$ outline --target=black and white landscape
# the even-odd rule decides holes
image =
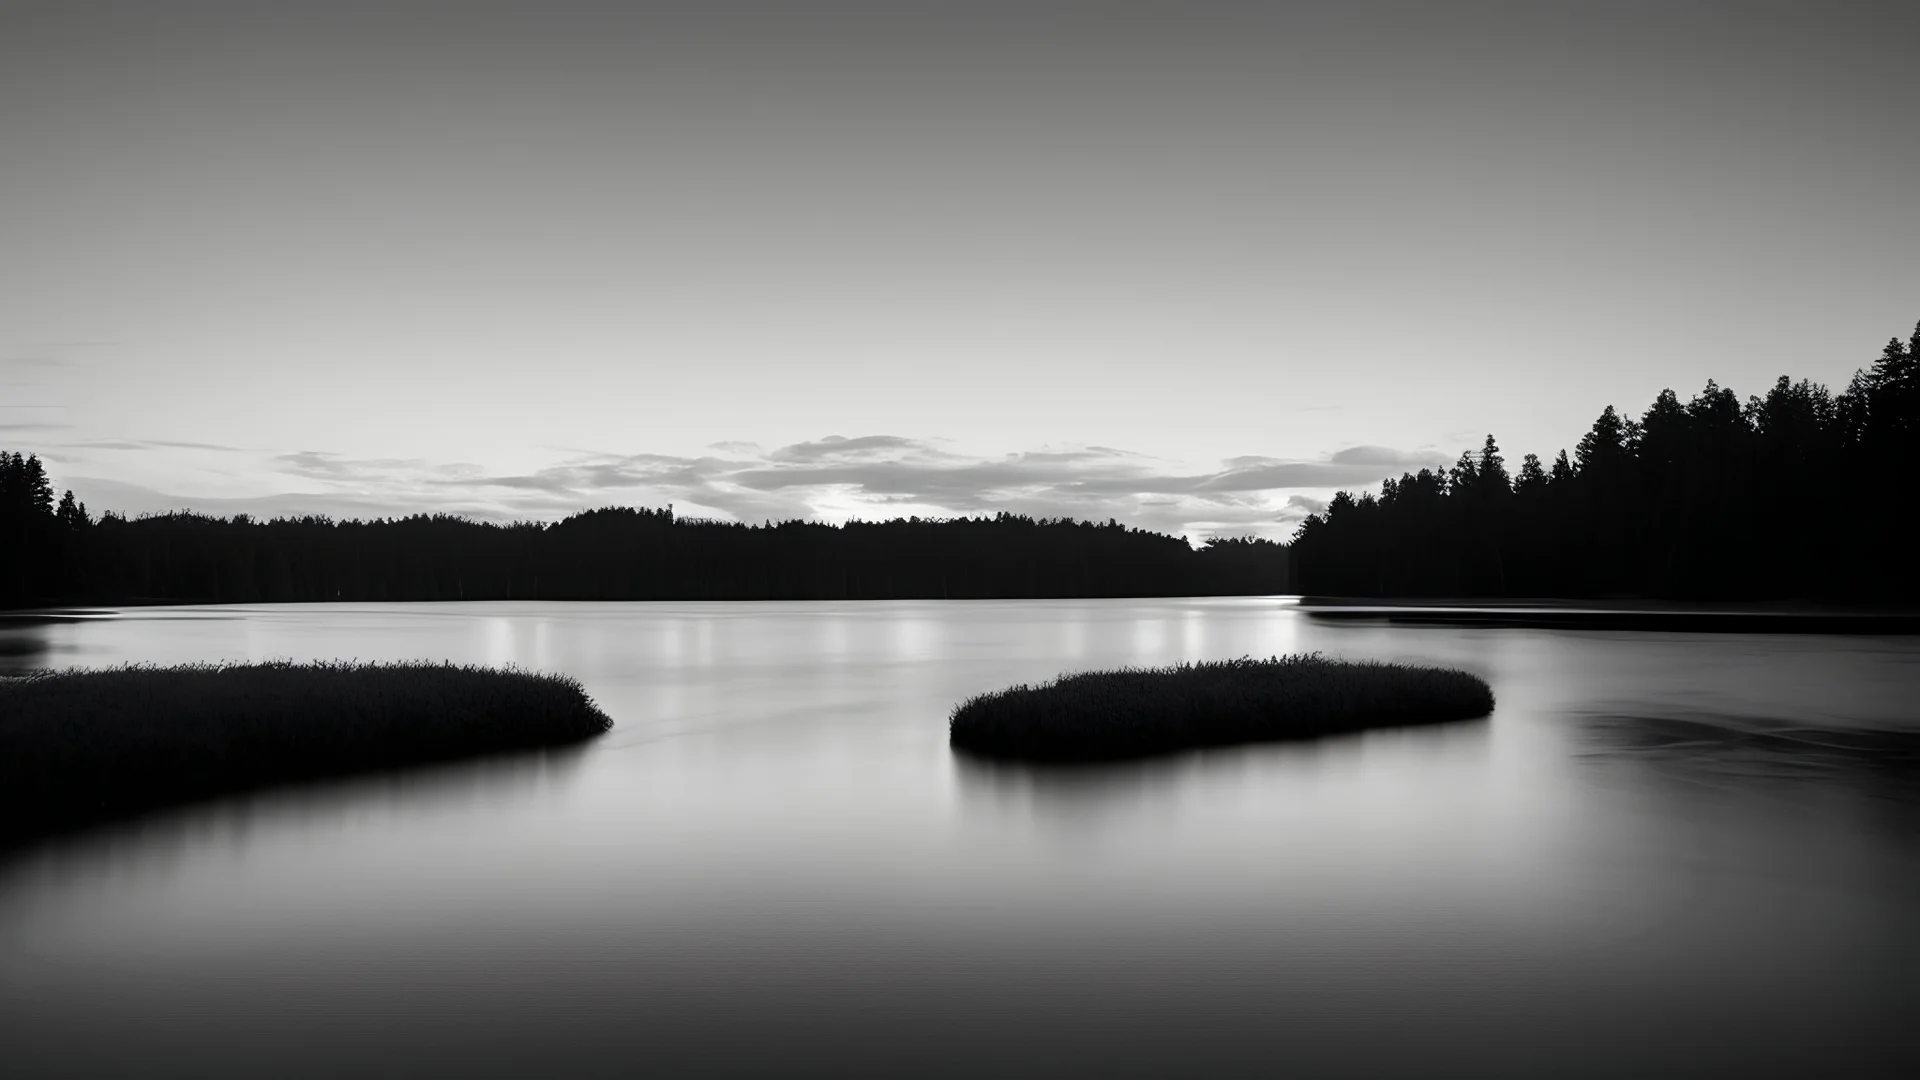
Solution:
[[[1908,508],[1920,464],[1920,10],[1894,3],[1132,3],[0,2],[0,1076],[1920,1076],[1920,580]]]

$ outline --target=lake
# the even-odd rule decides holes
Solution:
[[[0,668],[271,658],[443,659],[559,670],[579,677],[617,727],[590,747],[300,787],[187,808],[52,842],[0,864],[0,1074],[39,1075],[1030,1075],[1895,1076],[1920,1069],[1920,637],[1635,632],[1321,619],[1284,597],[1065,601],[331,605],[128,609],[107,617],[0,628]],[[947,711],[967,695],[1082,668],[1299,652],[1459,665],[1489,679],[1499,703],[1489,720],[1188,754],[1133,764],[1044,769],[958,759],[947,747]]]

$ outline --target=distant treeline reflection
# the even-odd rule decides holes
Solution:
[[[1425,470],[1385,482],[1381,495],[1340,493],[1322,514],[1307,518],[1292,540],[1297,588],[1308,594],[1363,596],[1642,596],[1684,599],[1807,599],[1873,602],[1920,600],[1920,559],[1915,559],[1911,514],[1920,455],[1920,326],[1908,344],[1892,339],[1870,370],[1858,371],[1843,393],[1782,376],[1764,397],[1740,398],[1711,381],[1687,402],[1664,390],[1637,421],[1608,407],[1581,439],[1571,460],[1564,450],[1549,467],[1531,453],[1512,475],[1493,437],[1445,472]]]
[[[110,513],[96,523],[70,498],[56,509],[38,461],[10,454],[0,466],[9,476],[1,538],[10,553],[4,599],[10,603],[163,601],[222,603],[329,601],[978,598],[1270,594],[1289,590],[1287,547],[1261,539],[1217,539],[1196,550],[1185,539],[1122,526],[1001,514],[994,517],[829,524],[795,521],[757,526],[675,516],[671,509],[608,508],[583,512],[556,523],[493,524],[444,515],[375,520],[215,518],[184,512],[127,519]]]

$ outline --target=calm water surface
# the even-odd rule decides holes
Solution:
[[[580,678],[618,727],[590,748],[319,785],[203,805],[64,840],[0,864],[0,1074],[37,1075],[1046,1074],[1071,1069],[1108,1075],[1901,1075],[1920,1067],[1920,638],[1454,628],[1320,621],[1280,598],[982,602],[333,605],[139,609],[88,621],[0,630],[0,668],[263,658],[447,659],[563,670]],[[1040,770],[957,759],[946,746],[947,710],[967,695],[1076,668],[1309,651],[1463,666],[1491,680],[1500,706],[1487,721],[1187,755],[1133,765]]]

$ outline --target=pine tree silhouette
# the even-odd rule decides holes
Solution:
[[[1920,601],[1920,561],[1910,557],[1911,479],[1920,452],[1920,326],[1910,341],[1890,340],[1874,363],[1837,395],[1810,381],[1780,377],[1764,396],[1745,400],[1712,381],[1686,402],[1664,389],[1637,421],[1608,406],[1582,436],[1571,457],[1562,449],[1548,469],[1532,454],[1509,483],[1491,436],[1477,455],[1465,452],[1435,491],[1413,473],[1385,483],[1374,513],[1367,497],[1345,492],[1303,523],[1292,542],[1298,588],[1316,594],[1406,595],[1657,596],[1683,599],[1815,599],[1874,603]]]

